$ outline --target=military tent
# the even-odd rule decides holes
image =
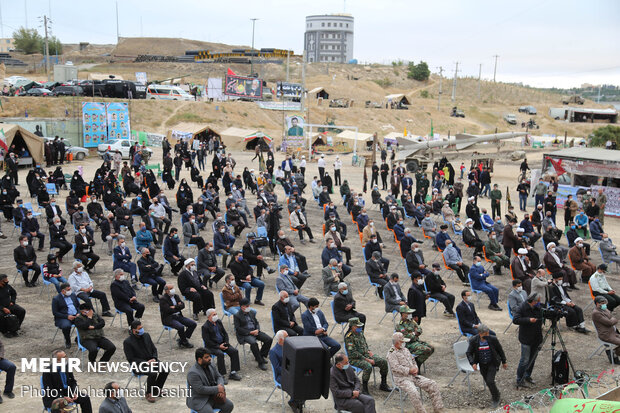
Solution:
[[[15,148],[14,152],[18,154],[22,154],[19,158],[26,159],[31,157],[35,163],[42,163],[44,160],[44,139],[16,124],[8,124],[0,123],[0,130],[3,131],[6,144],[10,149],[14,144]],[[2,137],[2,133],[0,133],[0,137]]]

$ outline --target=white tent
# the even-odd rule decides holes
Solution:
[[[338,138],[353,140],[357,140],[363,142],[370,140],[372,140],[373,135],[368,133],[356,132],[352,130],[346,130],[335,136]]]

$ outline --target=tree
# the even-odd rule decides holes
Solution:
[[[51,36],[50,38],[49,36],[48,42],[49,52],[50,56],[54,55],[58,55],[62,54],[62,44],[59,39],[55,36]],[[40,52],[41,54],[45,54],[45,40],[41,38],[40,47]]]
[[[591,146],[602,146],[604,147],[607,141],[610,140],[613,142],[616,142],[617,146],[620,146],[620,127],[609,125],[596,129],[590,136],[591,140]]]
[[[407,77],[420,81],[427,81],[430,76],[430,71],[426,62],[422,61],[419,64],[415,65],[411,61],[409,64]]]
[[[42,38],[39,34],[36,29],[27,29],[21,26],[18,30],[13,33],[15,48],[21,51],[26,54],[33,54],[39,52]]]

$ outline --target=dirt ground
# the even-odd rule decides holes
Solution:
[[[421,339],[435,345],[435,352],[426,364],[425,375],[439,383],[447,411],[489,411],[490,395],[483,388],[479,375],[472,378],[472,395],[468,396],[466,383],[458,379],[452,387],[446,387],[456,370],[452,346],[459,334],[455,320],[431,312],[422,324],[424,331]],[[497,312],[487,310],[488,298],[484,295],[476,306],[481,320],[497,332],[508,358],[508,370],[498,372],[497,381],[502,393],[502,402],[513,401],[550,385],[550,356],[548,351],[539,357],[533,376],[538,388],[527,391],[514,391],[515,374],[520,352],[515,325],[502,334],[509,322],[506,301],[511,279],[505,271],[503,276],[492,276],[490,281],[500,289],[500,305],[505,311]],[[21,357],[50,357],[53,350],[62,346],[62,336],[51,342],[55,329],[50,309],[50,298],[39,294],[40,288],[27,289],[19,279],[14,285],[18,292],[18,303],[27,309],[27,315],[19,338],[2,338],[6,348],[6,357],[20,366]],[[362,297],[368,283],[360,247],[354,235],[345,243],[353,248],[353,270],[349,278],[358,309],[368,316],[367,340],[373,352],[383,356],[390,346],[393,327],[388,317],[379,325],[379,319],[384,315],[384,303],[371,293]],[[280,395],[276,392],[269,403],[264,403],[273,387],[271,372],[260,372],[248,351],[247,363],[242,361],[242,381],[229,383],[226,394],[235,403],[235,412],[266,412],[279,409]],[[575,367],[595,376],[610,366],[604,356],[586,359],[598,344],[594,333],[584,336],[568,330],[562,322],[562,333]],[[296,233],[291,233],[284,217],[282,226],[301,253],[307,257],[312,276],[301,291],[308,297],[316,296],[323,301],[320,255],[324,243],[300,245]],[[22,386],[39,387],[39,374],[17,373],[15,387],[16,399],[4,401],[2,411],[39,411],[41,399],[21,394]],[[515,190],[519,163],[507,161],[497,162],[492,181],[510,189],[513,202],[518,199]],[[134,413],[149,412],[163,408],[170,411],[188,411],[182,398],[161,399],[153,406],[143,399],[133,398],[128,401]],[[112,279],[112,260],[101,249],[98,230],[95,236],[102,257],[92,276],[96,288],[107,292],[110,300],[109,285]],[[263,301],[267,306],[257,308],[262,330],[272,335],[269,308],[277,299],[274,274],[265,276],[266,287]],[[157,305],[140,290],[139,299],[148,307],[142,320],[146,331],[156,340],[162,329]],[[11,251],[16,245],[17,234],[11,235],[11,224],[3,222],[3,229],[9,238],[0,242],[6,253],[0,257],[0,272],[6,272],[12,282],[15,272]],[[108,381],[115,380],[124,386],[129,378],[128,374],[81,374],[76,375],[79,385],[101,388]],[[171,351],[165,335],[157,346],[161,360],[194,362],[193,350],[175,348]],[[117,345],[117,351],[112,361],[124,361],[122,342],[128,332],[116,322],[114,326],[109,326],[111,319],[106,319],[105,335]],[[386,394],[370,383],[371,394],[375,397],[378,412],[399,412],[397,396],[384,405]],[[354,190],[362,187],[362,170],[351,166],[351,157],[343,158],[343,174]],[[400,261],[394,242],[383,225],[378,225],[386,245],[384,253],[391,261],[391,273]],[[307,192],[308,204],[306,210],[315,234],[320,234],[321,211]],[[65,172],[72,172],[79,164],[84,167],[85,176],[90,178],[100,163],[99,159],[90,159],[64,166]],[[332,400],[313,400],[306,403],[308,412],[333,412]],[[236,171],[242,171],[244,166],[259,167],[249,161],[254,154],[233,152],[233,156],[237,161]],[[185,373],[171,374],[166,384],[167,389],[184,388],[186,381]],[[607,217],[604,228],[618,241],[620,234],[620,221]],[[591,300],[586,287],[582,285],[580,290],[572,293],[573,299],[583,307]],[[450,292],[459,298],[462,287],[455,276],[450,281],[444,276]],[[24,183],[27,170],[20,170],[21,197],[29,201]],[[309,164],[306,175],[306,183],[319,173],[315,164]],[[423,247],[427,264],[435,257],[427,241]],[[617,270],[612,269],[609,279],[612,286],[620,286]],[[541,154],[527,156],[532,167],[540,165]],[[329,321],[333,321],[328,301],[321,307]],[[68,255],[62,266],[66,275],[70,273],[71,260]],[[201,342],[199,328],[190,341],[197,347]],[[163,274],[167,281],[177,284],[167,267]],[[355,234],[355,229],[342,213],[350,234]],[[79,357],[75,344],[68,352],[70,357]],[[342,337],[336,328],[331,336],[342,343]],[[373,210],[368,213],[379,223],[379,211]],[[595,249],[592,256],[596,264],[600,263],[600,255]],[[490,207],[489,199],[480,199],[481,207]],[[340,196],[334,193],[333,197],[342,212]],[[591,310],[587,310],[585,318],[590,329]],[[202,234],[205,239],[212,239],[211,229]],[[48,249],[47,225],[42,225]],[[250,209],[256,204],[253,198],[248,195]],[[161,159],[161,150],[155,149],[155,159]],[[93,400],[93,407],[97,409],[102,400]],[[285,199],[282,190],[278,187],[279,200]],[[405,401],[405,411],[412,411],[410,403]],[[421,231],[416,228],[413,235],[422,238]],[[465,251],[464,258],[471,264],[471,256]],[[40,252],[38,262],[43,263],[45,254]],[[137,389],[138,383],[135,379],[129,387]],[[173,191],[166,191],[170,200],[174,199]],[[189,172],[183,171],[181,176],[189,179]],[[427,409],[431,410],[429,399],[425,397]],[[206,317],[201,315],[199,326],[205,322]],[[457,169],[461,159],[452,162]],[[60,198],[66,197],[68,191],[62,191]],[[234,331],[228,330],[234,343]],[[405,275],[402,264],[398,272]],[[282,156],[277,154],[276,160],[281,162]],[[156,260],[163,259],[158,251]],[[369,192],[365,200],[370,204]],[[179,222],[177,214],[172,222]],[[410,283],[404,285],[405,294]],[[221,311],[218,299],[216,308]],[[277,264],[269,259],[268,264]]]

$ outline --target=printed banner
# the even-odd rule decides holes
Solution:
[[[287,137],[304,137],[304,120],[302,116],[299,115],[287,116],[286,119]]]
[[[607,198],[607,202],[605,208],[605,216],[613,216],[620,217],[620,188],[614,187],[592,186],[591,188],[593,197],[598,197],[598,190],[602,188],[604,193]]]
[[[142,84],[142,85],[146,85],[147,83],[147,76],[146,72],[135,72],[136,82]]]
[[[262,109],[272,110],[289,111],[301,111],[301,103],[299,102],[284,101],[280,102],[268,101],[257,101],[258,106]]]
[[[556,204],[559,211],[564,208],[565,201],[567,200],[568,195],[573,195],[573,201],[576,201],[579,207],[582,208],[581,196],[578,196],[577,193],[580,189],[584,193],[589,188],[585,187],[565,185],[559,185],[556,198]]]
[[[243,77],[240,76],[226,75],[226,84],[224,92],[225,95],[232,96],[250,98],[261,99],[263,91],[262,80],[257,78]]]
[[[296,98],[301,98],[303,88],[301,84],[295,83],[281,82],[277,82],[276,95],[277,97]]]
[[[586,399],[565,398],[556,400],[549,413],[580,413],[584,412],[591,413],[611,413],[620,411],[620,402],[614,401]]]
[[[108,124],[108,139],[129,139],[131,130],[130,125],[128,108],[128,104],[124,102],[113,102],[106,105]]]
[[[107,133],[106,110],[106,104],[98,102],[82,102],[83,130],[83,135],[84,147],[97,147],[99,143],[106,143],[108,135]]]

